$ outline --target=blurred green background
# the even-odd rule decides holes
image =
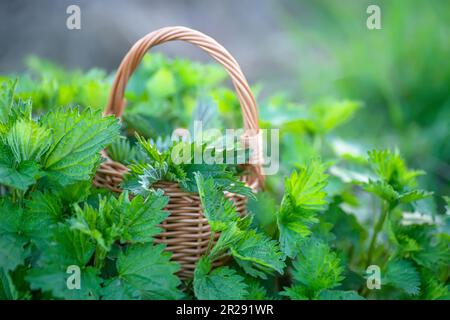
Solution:
[[[313,101],[324,96],[333,96],[361,100],[365,107],[357,113],[351,124],[340,128],[341,134],[365,144],[379,147],[398,146],[411,164],[428,172],[424,178],[429,187],[445,194],[449,193],[450,175],[450,1],[332,1],[326,0],[308,3],[286,2],[286,22],[289,26],[290,35],[305,57],[295,65],[298,71],[297,86],[299,95],[306,101]],[[381,9],[382,30],[368,30],[363,27],[366,16],[361,14],[369,4],[378,4]]]

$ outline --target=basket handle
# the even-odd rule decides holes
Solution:
[[[128,80],[141,61],[147,50],[155,46],[169,41],[180,40],[196,45],[205,51],[225,68],[231,78],[235,90],[240,103],[245,131],[244,136],[247,139],[260,139],[259,134],[258,114],[256,102],[245,77],[238,63],[225,48],[212,38],[198,31],[185,27],[179,26],[160,28],[148,34],[136,42],[123,59],[117,71],[105,110],[105,114],[120,117],[123,112],[125,107],[124,94]],[[261,165],[262,159],[262,151],[260,150],[257,155],[256,174],[259,181],[263,181]]]
[[[239,65],[236,61],[226,49],[212,38],[198,31],[184,27],[178,26],[175,27],[167,27],[151,32],[136,42],[124,58],[120,65],[113,83],[108,102],[105,110],[105,114],[114,114],[117,118],[123,113],[125,105],[124,100],[124,94],[127,83],[131,75],[137,67],[147,50],[155,46],[169,41],[180,40],[188,42],[197,46],[205,51],[222,65],[227,71],[230,76],[240,102],[244,123],[244,129],[259,130],[257,108],[255,99],[251,91],[247,81]]]

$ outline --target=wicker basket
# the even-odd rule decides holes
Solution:
[[[248,84],[238,64],[228,51],[210,37],[191,29],[183,27],[167,27],[152,32],[140,39],[130,50],[121,63],[116,75],[104,114],[112,114],[120,118],[125,106],[124,93],[127,82],[148,49],[159,44],[170,41],[181,40],[191,43],[201,48],[225,67],[232,80],[233,85],[239,99],[243,116],[244,128],[243,141],[248,143],[251,138],[259,142],[260,136],[256,103]],[[192,277],[196,263],[207,249],[211,234],[209,225],[202,212],[201,203],[198,194],[183,191],[176,182],[159,181],[154,187],[162,189],[169,198],[169,202],[166,208],[171,214],[160,226],[165,230],[156,237],[156,242],[166,244],[166,250],[173,253],[172,260],[177,262],[182,266],[178,274],[183,279]],[[105,151],[106,161],[101,164],[94,179],[94,185],[98,187],[104,187],[117,192],[121,192],[120,185],[124,176],[128,171],[127,167],[108,158]],[[249,165],[246,165],[249,175],[243,178],[247,184],[255,190],[259,189],[263,183],[260,147],[259,151],[252,155]],[[235,203],[237,211],[243,216],[246,212],[247,199],[242,196],[230,193],[225,195]],[[216,266],[225,263],[226,256],[216,261]]]

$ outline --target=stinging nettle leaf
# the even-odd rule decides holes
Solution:
[[[29,187],[36,182],[36,179],[40,176],[40,172],[39,167],[37,163],[33,161],[24,161],[18,164],[15,163],[14,157],[9,147],[4,145],[0,143],[0,183],[10,187],[25,191]]]
[[[247,293],[247,286],[244,281],[244,278],[237,274],[236,271],[228,267],[221,267],[212,269],[211,261],[207,257],[202,257],[197,263],[194,275],[194,291],[197,298],[201,300],[237,300],[244,299]]]
[[[40,267],[31,269],[27,274],[26,279],[30,284],[31,289],[36,290],[40,290],[44,292],[50,292],[53,297],[68,300],[98,300],[100,297],[102,279],[99,274],[98,270],[92,267],[80,269],[80,289],[71,289],[68,285],[69,278],[71,274],[67,272],[67,268],[59,268],[53,265],[48,267]]]
[[[101,111],[94,111],[87,109],[80,113],[77,109],[61,110],[51,112],[44,117],[41,122],[53,130],[53,141],[49,149],[44,158],[43,165],[49,176],[59,182],[60,184],[65,185],[82,180],[88,180],[94,169],[100,160],[99,152],[116,138],[119,132],[119,126],[117,120],[112,116],[102,117]]]
[[[251,271],[251,269],[258,269],[266,273],[270,273],[274,271],[282,274],[285,266],[284,259],[284,254],[280,252],[277,242],[260,233],[253,230],[245,231],[241,239],[237,242],[231,245],[231,252],[239,264],[242,260],[250,263],[250,265],[246,264],[244,268],[247,272],[259,274],[258,272]]]
[[[404,260],[393,260],[388,263],[384,277],[382,280],[382,284],[388,284],[402,290],[406,293],[410,295],[415,295],[419,294],[420,290],[420,278],[419,274],[414,266],[410,261]]]
[[[364,185],[364,190],[368,192],[372,193],[384,200],[388,201],[390,203],[394,203],[398,200],[399,196],[398,192],[394,190],[392,186],[387,183],[383,181],[372,181],[370,179],[368,183]]]
[[[433,195],[433,192],[429,192],[424,190],[412,190],[414,191],[407,192],[400,195],[398,199],[400,203],[408,203],[420,200],[425,199]]]
[[[121,253],[117,261],[117,266],[118,276],[108,283],[104,290],[104,299],[114,299],[118,297],[125,297],[129,299],[138,297],[145,299],[179,299],[184,295],[178,288],[180,281],[175,274],[179,269],[179,266],[175,263],[170,261],[171,254],[164,251],[164,246],[160,245],[142,244],[129,247],[126,251]]]
[[[16,162],[19,163],[29,160],[38,162],[51,145],[51,131],[30,120],[19,120],[13,125],[5,139],[13,154]]]
[[[14,284],[10,275],[1,268],[0,269],[0,300],[17,300],[19,296]]]
[[[201,201],[204,214],[213,231],[224,231],[232,222],[237,220],[238,216],[231,200],[225,198],[222,190],[217,186],[212,178],[204,179],[201,173],[198,172],[194,173],[197,184],[198,191]]]
[[[340,259],[337,257],[336,253],[332,252],[326,243],[316,240],[307,240],[302,244],[300,253],[294,263],[294,268],[293,275],[295,280],[300,283],[314,293],[317,293],[326,289],[331,289],[339,285],[343,278],[342,274],[343,270]]]
[[[280,232],[280,236],[279,240],[283,252],[290,257],[294,257],[298,242],[311,234],[311,226],[318,222],[317,214],[323,207],[326,203],[325,199],[326,195],[324,189],[327,182],[327,176],[325,173],[325,166],[318,160],[312,160],[308,166],[301,167],[299,171],[295,171],[285,182],[285,194],[282,200],[281,206],[277,216],[277,222]]]

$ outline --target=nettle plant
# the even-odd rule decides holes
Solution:
[[[100,151],[116,139],[119,133],[118,120],[87,109],[80,113],[77,109],[60,109],[36,119],[32,117],[31,102],[14,102],[13,95],[14,84],[9,84],[2,92],[1,147],[1,174],[2,194],[0,216],[0,262],[2,298],[118,299],[175,299],[189,296],[191,288],[198,299],[219,298],[241,299],[250,295],[244,274],[230,267],[212,268],[212,264],[222,253],[229,252],[244,270],[261,277],[274,272],[283,273],[284,255],[280,252],[276,241],[250,227],[250,217],[240,218],[231,202],[224,197],[223,191],[227,190],[251,196],[251,191],[225,166],[177,166],[167,160],[167,154],[161,153],[147,141],[140,139],[141,152],[146,154],[146,163],[131,166],[132,173],[124,186],[130,185],[131,198],[126,190],[120,196],[91,187],[92,176],[101,160]],[[168,200],[161,191],[151,189],[152,181],[163,177],[182,181],[187,189],[196,188],[200,194],[205,213],[214,232],[222,232],[219,241],[198,264],[193,283],[185,284],[187,290],[181,291],[181,282],[175,274],[179,268],[177,264],[170,261],[171,254],[164,251],[164,245],[153,245],[153,236],[162,231],[158,226],[170,213],[163,210]],[[253,284],[254,290],[261,289]]]
[[[262,127],[280,127],[281,139],[281,171],[288,177],[283,180],[278,176],[267,177],[267,190],[255,194],[239,180],[241,169],[234,165],[180,164],[172,159],[172,152],[179,144],[138,129],[141,122],[148,128],[163,122],[164,114],[150,119],[143,106],[151,101],[153,109],[177,104],[169,124],[188,124],[188,113],[198,105],[198,78],[208,70],[186,61],[173,62],[157,57],[147,59],[137,83],[131,85],[127,98],[132,108],[121,132],[117,120],[91,108],[57,108],[47,99],[40,99],[35,112],[23,89],[20,97],[14,96],[14,82],[6,84],[0,90],[0,299],[355,299],[370,298],[393,299],[450,299],[448,283],[450,259],[449,209],[443,213],[433,207],[433,193],[418,188],[418,178],[423,172],[409,169],[397,150],[372,150],[366,155],[357,152],[335,136],[337,127],[349,120],[360,104],[351,101],[325,102],[308,107],[289,103],[282,96],[276,96],[261,104]],[[163,245],[155,244],[154,237],[163,230],[158,226],[171,214],[164,209],[169,199],[154,185],[158,180],[175,181],[186,191],[198,192],[213,237],[219,233],[218,240],[197,263],[193,279],[181,281],[176,273],[180,270]],[[121,195],[92,187],[92,179],[102,159],[100,153],[106,147],[112,159],[128,165],[130,171],[122,185],[124,191]],[[224,197],[224,190],[249,197],[248,216],[240,217],[231,201]],[[206,107],[216,105],[219,112],[237,103],[225,87],[212,94],[220,97]],[[51,94],[58,94],[58,102],[80,98],[72,92],[83,92],[90,79],[86,76],[69,91],[72,98],[64,97],[63,90],[51,87]],[[59,79],[65,79],[63,72],[43,65],[39,72],[59,73]],[[224,254],[230,257],[227,266],[212,267]],[[381,287],[369,289],[367,284],[377,277]],[[204,85],[220,83],[222,77],[219,73]],[[369,266],[379,267],[379,274],[366,273]],[[102,88],[107,88],[102,75],[98,80]],[[35,88],[36,95],[52,96]],[[174,84],[162,89],[161,81]],[[96,97],[89,96],[85,101],[96,101]],[[146,137],[134,136],[136,130]]]

